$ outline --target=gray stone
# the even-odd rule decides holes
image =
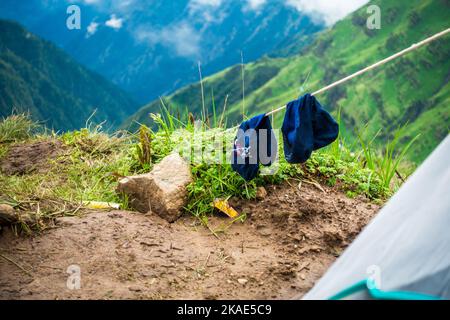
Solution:
[[[160,163],[156,164],[150,173],[126,177],[120,180],[117,191],[128,195],[129,199],[129,206],[142,213],[154,212],[166,220],[172,222],[179,218],[182,212],[182,208],[186,205],[187,197],[187,192],[186,187],[192,180],[189,164],[177,153],[172,153],[164,158]]]
[[[32,224],[33,220],[30,214],[18,211],[15,210],[12,206],[5,204],[0,204],[0,225],[2,224],[6,225],[13,224],[19,222],[23,222],[28,224]]]
[[[17,221],[17,216],[15,211],[13,207],[9,205],[5,204],[0,204],[0,224],[7,224],[12,223]]]
[[[257,188],[256,195],[257,200],[262,200],[266,198],[267,197],[267,193],[266,189],[262,186],[261,186]]]
[[[55,223],[59,226],[63,226],[67,227],[76,224],[78,218],[76,217],[67,217],[63,216],[65,217],[59,217],[55,219]]]

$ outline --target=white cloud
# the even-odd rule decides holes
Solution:
[[[324,0],[317,0],[313,1],[309,0],[286,0],[287,5],[295,7],[297,10],[310,16],[317,22],[323,22],[327,25],[331,25],[333,24],[355,10],[367,3],[370,0],[342,0],[338,1]]]
[[[185,20],[190,22],[190,24],[201,23],[203,24],[203,28],[207,28],[208,24],[220,24],[225,17],[226,13],[226,0],[190,0],[187,7],[189,13],[189,17]]]
[[[87,5],[95,5],[99,6],[112,8],[116,9],[120,9],[122,7],[127,7],[135,3],[135,0],[76,0],[83,3]],[[68,0],[66,1],[72,2],[75,0]]]
[[[261,8],[267,1],[268,0],[247,0],[247,4],[249,8],[253,10],[257,10]]]
[[[93,35],[97,32],[99,25],[100,24],[94,21],[93,21],[88,25],[87,30],[86,38],[87,36],[87,38]]]
[[[119,12],[124,13],[131,12],[135,10],[139,10],[139,6],[138,6],[136,1],[134,0],[115,0],[111,6],[112,7]]]
[[[190,0],[188,4],[189,14],[192,16],[199,14],[197,13],[203,14],[205,19],[212,16],[210,12],[215,11],[220,8],[222,4],[222,0]]]
[[[222,4],[222,0],[191,0],[189,4],[191,6],[198,6],[196,7],[205,6],[217,7],[220,6]]]
[[[174,54],[182,57],[193,58],[198,58],[200,54],[200,43],[201,37],[199,33],[188,24],[185,21],[176,25],[173,25],[161,30],[139,29],[136,33],[136,37],[138,41],[146,41],[151,45],[160,44],[170,49],[172,48]]]
[[[121,18],[117,18],[115,14],[113,14],[109,17],[111,18],[105,22],[105,25],[116,30],[120,29],[122,27],[123,23],[123,19]]]

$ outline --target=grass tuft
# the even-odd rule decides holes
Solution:
[[[10,116],[1,120],[0,123],[0,144],[23,141],[32,137],[33,135],[40,126],[35,122],[31,120],[28,114],[14,114]]]

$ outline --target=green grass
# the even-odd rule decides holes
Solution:
[[[14,114],[6,118],[3,118],[0,122],[0,144],[15,142],[27,139],[31,137],[40,126],[30,119],[29,115],[25,114]]]
[[[378,150],[374,149],[372,144],[374,142],[381,130],[369,140],[363,137],[363,134],[358,133],[358,138],[364,155],[365,163],[369,169],[377,173],[378,177],[381,179],[381,183],[384,188],[389,189],[393,181],[395,175],[399,176],[398,168],[400,163],[404,158],[410,148],[421,135],[416,136],[403,146],[400,146],[400,139],[404,137],[407,125],[400,127],[393,133],[393,138],[387,142],[385,146],[381,151],[377,153]]]

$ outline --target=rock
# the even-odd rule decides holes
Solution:
[[[75,217],[59,217],[55,219],[55,222],[58,226],[62,226],[66,227],[74,225],[77,222]]]
[[[186,187],[192,180],[189,164],[177,153],[172,153],[164,158],[160,163],[156,164],[150,173],[126,177],[120,180],[117,191],[129,195],[129,205],[136,210],[143,213],[154,212],[171,223],[180,217],[182,208],[186,205],[187,199],[187,192]]]
[[[0,225],[2,224],[7,225],[19,222],[23,222],[27,224],[33,224],[33,220],[31,216],[29,214],[18,211],[15,210],[12,206],[5,204],[0,204]]]
[[[0,224],[9,224],[17,221],[17,216],[15,211],[13,207],[9,205],[5,204],[0,204]]]
[[[266,237],[271,235],[272,234],[272,230],[270,228],[264,227],[262,228],[257,228],[259,234]]]
[[[248,281],[248,280],[244,278],[240,278],[236,280],[238,281],[238,283],[242,284],[240,285],[245,285]]]
[[[342,234],[340,230],[335,228],[330,227],[324,228],[322,236],[323,240],[330,246],[336,246],[340,245],[344,242],[345,238]]]
[[[256,192],[256,196],[257,200],[262,200],[266,198],[267,194],[267,192],[265,188],[261,186],[262,187],[258,187]]]
[[[129,289],[129,291],[136,292],[141,292],[143,291],[142,287],[136,286],[131,286],[127,289]]]
[[[218,294],[212,291],[206,291],[203,295],[203,299],[208,300],[217,300],[218,298]]]

